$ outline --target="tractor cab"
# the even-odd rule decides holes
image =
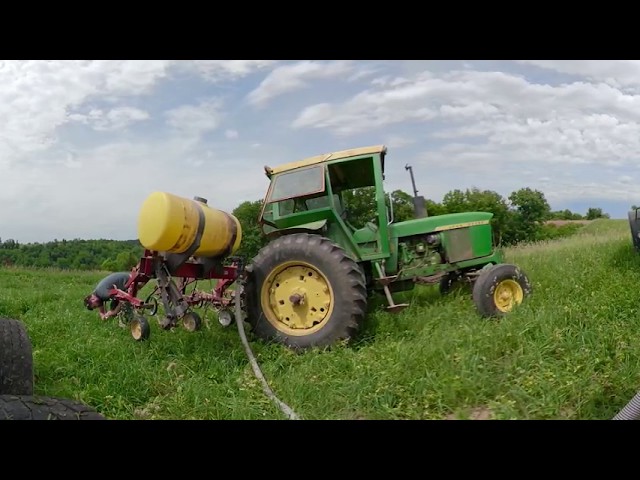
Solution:
[[[317,156],[272,168],[265,166],[265,173],[271,182],[265,198],[260,220],[264,233],[269,237],[276,237],[285,234],[302,232],[317,233],[328,237],[347,248],[354,257],[360,260],[370,260],[388,257],[388,225],[393,220],[392,211],[387,209],[383,186],[384,159],[387,147],[381,145],[347,150]],[[367,201],[371,201],[371,190],[375,192],[372,199],[376,204],[377,215],[362,225],[355,225],[350,216],[350,202],[357,199],[359,192],[368,191]]]

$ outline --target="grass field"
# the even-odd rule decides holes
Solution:
[[[531,279],[535,293],[515,312],[501,321],[481,319],[476,313],[468,291],[441,298],[435,287],[419,287],[407,296],[412,306],[394,316],[374,307],[360,336],[352,345],[325,352],[293,353],[283,347],[251,341],[259,362],[275,393],[305,419],[434,419],[459,418],[532,419],[610,419],[640,388],[640,303],[636,292],[640,283],[640,257],[633,252],[626,220],[599,220],[585,226],[580,233],[567,239],[506,250],[506,260],[521,266]],[[153,317],[151,340],[139,344],[113,321],[104,322],[83,307],[82,300],[105,273],[14,269],[0,269],[0,315],[24,320],[33,343],[37,394],[66,397],[83,401],[112,419],[279,419],[284,417],[264,394],[249,365],[235,326],[223,329],[209,313],[210,324],[200,332],[162,331]]]

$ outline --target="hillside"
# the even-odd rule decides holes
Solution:
[[[640,388],[640,351],[635,340],[640,331],[636,285],[640,284],[640,257],[633,250],[626,220],[595,220],[573,237],[505,250],[507,261],[520,265],[530,277],[535,292],[521,308],[502,321],[479,319],[467,292],[441,298],[434,287],[419,287],[407,296],[412,305],[396,316],[374,307],[359,338],[353,345],[322,353],[312,351],[299,356],[281,347],[251,342],[265,374],[278,396],[305,419],[437,419],[448,418],[547,419],[610,419]],[[128,332],[84,309],[81,301],[103,274],[96,272],[0,268],[0,315],[20,318],[26,323],[33,342],[36,373],[36,394],[76,398],[93,406],[110,418],[199,419],[282,419],[281,413],[264,395],[249,366],[235,328],[223,329],[209,312],[210,326],[199,333],[161,331],[153,319],[151,341],[136,344]]]

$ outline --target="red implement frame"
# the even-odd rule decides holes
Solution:
[[[228,287],[235,282],[238,276],[238,269],[236,265],[224,266],[222,272],[212,269],[204,276],[199,275],[202,266],[198,263],[188,261],[178,267],[172,277],[183,279],[178,287],[182,294],[185,301],[191,306],[203,306],[208,303],[217,308],[227,307],[231,302],[230,298],[225,298],[224,294]],[[132,269],[124,290],[114,289],[109,290],[110,298],[131,304],[136,309],[150,308],[152,305],[137,297],[138,291],[156,276],[154,268],[158,260],[162,260],[157,252],[145,250],[143,256],[137,265]],[[206,280],[209,279],[218,279],[217,283],[210,293],[205,291],[195,290],[187,296],[185,289],[187,285],[198,280]]]

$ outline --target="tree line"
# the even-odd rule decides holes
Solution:
[[[495,244],[506,246],[555,238],[572,234],[581,226],[574,224],[557,225],[548,224],[548,220],[591,220],[610,217],[599,208],[589,208],[584,215],[569,210],[553,211],[542,192],[527,187],[513,192],[506,198],[494,191],[472,188],[464,190],[456,189],[445,194],[441,202],[426,199],[427,212],[429,216],[472,211],[483,211],[495,214],[492,220]],[[54,241],[42,243],[20,243],[15,239],[0,240],[0,265],[86,270],[128,271],[138,262],[144,250],[137,239],[121,241],[104,239],[90,240],[79,239]],[[262,199],[253,201],[244,201],[231,212],[242,224],[243,236],[241,247],[237,253],[250,260],[267,242],[257,221],[262,207]],[[375,199],[375,188],[367,187],[344,193],[344,207],[350,223],[358,228],[376,218]],[[400,190],[394,190],[390,195],[393,206],[394,222],[400,222],[414,218],[412,195]]]
[[[512,246],[520,243],[546,240],[571,235],[582,227],[578,224],[557,225],[546,223],[551,220],[591,220],[610,217],[600,208],[588,208],[584,215],[568,210],[553,211],[545,197],[544,192],[526,187],[513,192],[506,198],[492,190],[481,190],[475,187],[466,190],[454,189],[445,194],[441,202],[436,202],[430,199],[425,200],[428,216],[475,211],[493,212],[492,224],[495,243],[500,246]],[[242,202],[232,213],[239,219],[243,229],[243,242],[239,253],[249,258],[253,257],[266,242],[256,221],[262,208],[262,200]],[[366,187],[344,193],[344,207],[347,211],[348,219],[351,224],[359,228],[376,217],[375,187]],[[394,190],[390,196],[392,201],[394,221],[399,222],[414,219],[413,196],[401,190]]]

